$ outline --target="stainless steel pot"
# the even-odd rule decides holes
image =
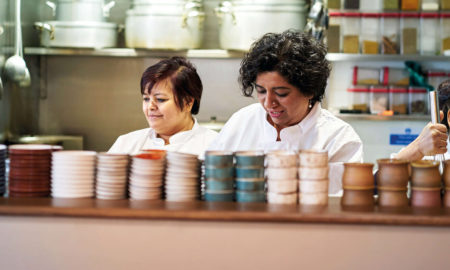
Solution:
[[[110,9],[115,5],[115,1],[111,1],[106,4],[105,5],[103,0],[58,0],[57,3],[50,1],[46,1],[46,5],[52,9],[54,17],[56,15],[56,20],[63,21],[95,21],[99,22],[104,21],[106,17],[109,17]]]
[[[157,1],[138,1],[134,3],[134,8],[127,11],[125,27],[125,41],[127,47],[136,48],[169,49],[175,49],[173,50],[198,48],[201,46],[203,33],[204,14],[199,3],[195,1],[171,1],[167,2]]]
[[[242,0],[240,1],[223,1],[216,10],[216,14],[219,20],[220,30],[219,38],[221,48],[226,49],[247,51],[250,47],[252,43],[266,33],[271,32],[282,32],[289,29],[303,30],[306,22],[307,3],[303,0]]]
[[[35,23],[36,28],[40,31],[40,37],[41,45],[47,47],[63,47],[86,48],[116,47],[117,41],[117,25],[113,23],[101,22],[78,22],[50,21],[45,22],[39,22]]]

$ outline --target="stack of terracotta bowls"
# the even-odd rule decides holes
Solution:
[[[206,188],[204,197],[205,201],[233,201],[234,193],[234,176],[233,153],[226,151],[207,151],[205,154],[205,180]]]
[[[439,170],[439,161],[423,160],[411,162],[411,181],[412,185],[411,202],[412,207],[441,207],[441,176]]]
[[[297,189],[298,182],[297,171],[297,153],[293,151],[277,150],[269,152],[266,156],[266,173],[268,188],[267,199],[268,203],[281,204],[296,204],[298,196]]]
[[[445,189],[444,198],[444,204],[446,207],[450,207],[450,160],[446,160],[444,164],[444,167],[443,176],[442,176]]]
[[[10,166],[9,175],[9,197],[47,197],[50,193],[50,175],[52,151],[52,147],[48,145],[11,145],[9,148]]]
[[[93,151],[59,151],[52,154],[52,174],[51,189],[52,197],[63,198],[86,198],[94,196],[95,186],[94,188],[95,179],[96,157],[97,153]]]
[[[5,193],[6,189],[6,166],[5,162],[6,158],[6,153],[7,149],[5,145],[0,144],[0,195],[2,195]]]
[[[165,199],[168,201],[194,201],[199,198],[200,184],[200,163],[197,155],[175,152],[167,152],[167,163],[165,181]]]
[[[409,179],[409,162],[405,160],[387,159],[377,159],[378,167],[377,179],[378,199],[378,205],[385,207],[397,207],[408,206],[409,202],[407,196],[407,187]]]
[[[344,171],[342,180],[344,192],[340,203],[344,206],[374,206],[374,188],[373,165],[372,163],[344,163]]]
[[[328,174],[328,152],[324,151],[302,150],[299,155],[299,203],[305,205],[328,205],[328,187],[329,183]]]
[[[265,186],[264,171],[264,153],[261,151],[241,151],[235,153],[236,163],[235,171],[236,179],[236,202],[265,202],[265,194],[264,190]]]
[[[99,199],[124,199],[126,196],[128,174],[129,156],[126,154],[121,154],[99,153],[97,156],[97,166],[96,189],[96,197]]]
[[[163,150],[148,150],[143,153],[133,156],[132,161],[129,186],[129,193],[130,199],[139,200],[158,200],[162,199],[162,189],[165,170],[165,162],[166,152]]]

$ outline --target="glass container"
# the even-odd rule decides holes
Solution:
[[[366,12],[380,12],[382,9],[383,4],[383,0],[360,0],[360,10]]]
[[[440,83],[447,79],[447,75],[446,72],[437,70],[428,70],[427,73],[427,83],[434,87],[435,91],[436,90]]]
[[[401,0],[401,10],[408,11],[418,11],[419,9],[419,0]]]
[[[341,31],[342,13],[338,12],[330,12],[329,15],[329,26],[327,32],[327,40],[328,52],[333,53],[337,53],[341,52],[341,39],[340,41],[341,35]]]
[[[381,50],[383,54],[399,54],[400,50],[399,42],[400,38],[400,13],[381,13]]]
[[[360,43],[362,47],[362,54],[379,54],[379,42],[380,28],[379,17],[380,19],[379,13],[361,13],[361,31],[360,38],[361,42]]]
[[[420,23],[421,27],[420,32],[420,51],[422,55],[434,55],[438,54],[440,48],[439,43],[440,38],[439,23],[439,13],[421,13],[420,18]]]
[[[410,82],[409,77],[409,72],[405,69],[400,68],[396,68],[384,67],[382,70],[382,74],[381,76],[383,85],[407,86],[409,86]]]
[[[422,87],[409,87],[408,91],[409,93],[409,113],[412,114],[427,114],[428,112],[428,100],[427,89]]]
[[[360,13],[354,12],[347,12],[342,14],[342,27],[341,31],[342,39],[341,37],[342,43],[342,53],[360,53],[359,45],[360,25]]]
[[[328,0],[327,3],[327,8],[330,10],[334,9],[338,10],[341,9],[341,0]]]
[[[376,85],[380,84],[380,69],[376,68],[362,67],[355,66],[353,69],[353,85]]]
[[[419,54],[419,31],[420,27],[419,14],[417,13],[403,13],[399,16],[401,17],[400,24],[401,33],[400,31],[401,45],[400,43],[401,49],[401,54]]]
[[[441,28],[441,40],[440,44],[441,54],[448,56],[450,56],[450,12],[446,13],[441,13],[440,15],[441,25],[440,30]]]
[[[439,0],[422,0],[421,3],[421,10],[424,11],[438,11],[439,9]]]
[[[389,91],[387,87],[381,86],[371,86],[370,91],[370,112],[373,114],[380,114],[389,109]]]
[[[368,113],[369,111],[370,92],[368,86],[356,85],[351,87],[350,86],[347,90],[351,95],[352,104],[351,105],[351,109],[354,110],[361,111],[361,113]]]
[[[344,9],[355,9],[355,10],[359,9],[360,5],[360,0],[343,0],[343,3]]]
[[[390,11],[394,11],[399,10],[399,0],[383,0],[383,10]]]
[[[441,0],[440,2],[440,6],[441,10],[450,10],[450,0]]]
[[[389,96],[390,104],[390,110],[394,112],[394,114],[407,114],[408,112],[408,105],[409,101],[408,90],[406,87],[395,86],[391,86],[389,89],[389,93],[390,97]]]

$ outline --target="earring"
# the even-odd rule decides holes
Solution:
[[[308,108],[311,109],[313,105],[312,104],[312,100],[309,100],[309,103]]]

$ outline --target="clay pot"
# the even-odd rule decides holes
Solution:
[[[358,190],[344,189],[344,193],[340,203],[344,206],[373,206],[375,201],[374,200],[374,191],[373,189],[363,190]]]
[[[446,160],[444,163],[444,169],[442,177],[442,179],[445,185],[445,187],[450,187],[450,160]]]
[[[426,187],[428,188],[441,187],[441,176],[439,170],[439,162],[435,161],[425,160],[416,161],[411,163],[412,170],[411,181],[413,187]]]
[[[417,188],[413,187],[412,189],[411,198],[411,206],[416,207],[440,207],[441,205],[441,192],[440,188]]]
[[[373,163],[344,163],[343,181],[343,185],[344,189],[373,189],[374,185],[374,178],[372,172],[373,167]]]
[[[405,207],[409,205],[409,201],[406,193],[407,189],[406,188],[403,190],[383,190],[379,189],[378,201],[378,205],[382,207]]]
[[[402,188],[406,188],[409,180],[409,162],[405,160],[387,159],[377,159],[378,167],[377,182],[378,186]]]
[[[443,203],[444,201],[444,206],[446,207],[450,207],[450,190],[446,190],[444,196]]]

